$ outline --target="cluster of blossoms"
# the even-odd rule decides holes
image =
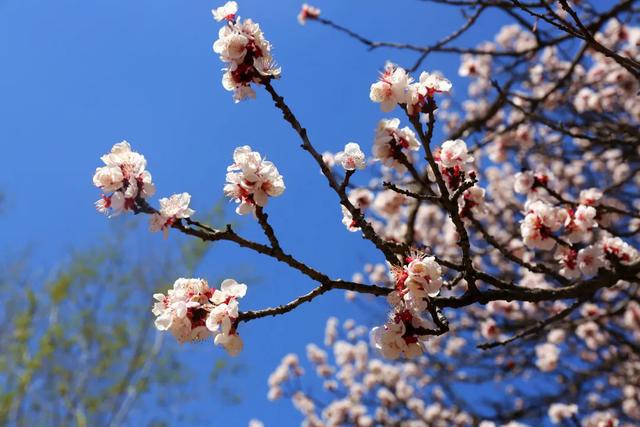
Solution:
[[[363,338],[367,330],[348,319],[340,329],[337,319],[331,317],[327,322],[324,347],[309,343],[306,354],[311,369],[306,369],[296,355],[288,354],[269,378],[269,400],[290,398],[294,406],[305,418],[304,425],[315,426],[361,425],[366,426],[395,424],[425,427],[432,425],[478,425],[482,427],[527,427],[539,424],[526,424],[514,421],[507,423],[474,417],[470,414],[460,410],[459,395],[449,389],[443,390],[439,384],[447,378],[450,385],[464,382],[467,374],[463,372],[467,366],[471,372],[479,358],[465,351],[467,338],[449,335],[432,338],[424,348],[429,357],[419,357],[397,363],[380,360],[371,353]],[[564,330],[554,329],[547,334],[549,342],[536,347],[537,365],[545,372],[556,370],[559,358],[559,345],[567,338]],[[577,404],[554,403],[540,409],[552,423],[563,425],[575,419],[579,411]],[[586,415],[581,425],[590,426],[630,426],[634,423],[619,423],[618,418],[610,411],[596,411]],[[626,386],[623,395],[624,413],[632,419],[640,419],[637,387]],[[487,305],[492,314],[504,313],[522,322],[522,308],[515,302],[494,301]],[[320,380],[323,390],[302,388],[300,384],[307,371],[314,372]],[[527,410],[523,399],[513,397],[513,389],[507,388],[507,397],[514,402],[514,410]],[[579,337],[595,336],[600,344],[593,349],[602,348],[603,336],[592,331],[592,326],[587,326],[589,335],[582,331],[578,332]],[[507,370],[514,369],[515,363],[501,357],[495,357],[495,363]],[[584,316],[596,316],[601,311],[591,303],[582,310]],[[451,364],[446,360],[462,355],[468,363],[464,368]],[[592,395],[590,407],[580,405],[581,411],[601,405]],[[459,374],[448,377],[440,370],[449,370],[454,368],[461,370]],[[497,382],[501,379],[501,369],[495,369]]]
[[[610,268],[610,260],[629,265],[639,259],[638,251],[620,238],[603,235],[598,242],[584,245],[593,240],[594,233],[599,227],[599,222],[607,223],[607,218],[597,210],[603,194],[595,188],[580,191],[579,203],[568,209],[560,206],[555,206],[549,201],[550,197],[545,190],[549,184],[549,175],[545,173],[522,172],[515,175],[514,189],[517,193],[524,194],[528,197],[524,207],[526,214],[520,225],[520,230],[524,245],[530,248],[548,251],[557,247],[554,256],[561,265],[560,274],[570,279],[593,276],[601,267]]]
[[[605,333],[599,325],[594,321],[590,320],[580,324],[575,331],[577,336],[582,339],[585,345],[588,349],[596,351],[608,342],[607,337]]]
[[[634,98],[640,86],[638,80],[617,63],[600,54],[594,53],[592,66],[587,70],[582,70],[586,84],[578,90],[573,101],[573,105],[578,112],[599,113],[619,109],[623,110],[636,120],[640,119],[640,103]],[[602,32],[596,34],[596,38],[607,47],[615,49],[630,58],[637,58],[640,53],[640,48],[638,42],[640,35],[640,29],[636,27],[631,27],[622,23],[616,19],[610,19]]]
[[[255,98],[255,91],[250,87],[251,83],[260,83],[265,79],[276,78],[280,77],[280,68],[275,65],[271,53],[271,45],[265,38],[258,24],[249,19],[243,21],[236,15],[238,8],[236,1],[230,1],[223,6],[212,11],[214,18],[218,21],[226,20],[227,24],[219,30],[219,39],[213,45],[214,52],[220,55],[220,59],[228,65],[223,76],[222,83],[225,89],[234,92],[234,100],[238,102],[247,98]]]
[[[434,73],[422,72],[417,82],[414,82],[412,77],[403,68],[391,63],[387,63],[384,70],[381,74],[378,81],[372,84],[370,90],[370,98],[373,102],[380,103],[382,111],[386,112],[390,112],[398,105],[404,106],[407,110],[409,114],[416,114],[422,111],[428,103],[428,99],[432,99],[435,93],[449,92],[452,86],[451,82],[439,75]]]
[[[551,421],[555,424],[560,424],[572,418],[578,413],[578,409],[577,405],[573,404],[554,403],[550,406],[548,411],[548,415]]]
[[[451,136],[434,155],[450,193],[456,195],[461,218],[483,211],[492,214],[464,224],[471,244],[471,261],[477,271],[490,272],[525,292],[565,286],[580,296],[580,282],[564,280],[597,275],[600,268],[616,267],[617,272],[636,272],[640,205],[634,196],[639,182],[635,130],[639,121],[638,81],[609,58],[587,48],[584,64],[572,64],[565,52],[555,46],[536,50],[537,35],[524,27],[504,27],[494,41],[475,48],[488,54],[464,55],[460,74],[475,78],[469,87],[470,100],[462,103],[463,116],[445,111],[450,107],[443,102],[437,116]],[[516,421],[504,424],[511,414],[523,414],[539,426],[546,415],[553,424],[581,423],[586,426],[636,425],[640,419],[638,386],[631,381],[640,371],[630,336],[639,337],[640,315],[637,303],[627,299],[637,297],[637,280],[619,280],[596,291],[580,310],[571,311],[578,297],[545,301],[495,301],[445,313],[457,325],[448,334],[423,340],[427,325],[419,316],[429,307],[429,281],[416,288],[406,266],[390,274],[384,265],[365,265],[364,274],[354,274],[353,282],[391,287],[403,283],[389,298],[395,309],[386,325],[373,331],[373,344],[384,356],[391,359],[429,354],[428,368],[422,357],[395,363],[372,359],[369,364],[400,373],[382,387],[371,379],[363,348],[330,340],[338,362],[330,364],[331,353],[310,344],[307,353],[331,398],[328,404],[300,388],[289,394],[309,425],[396,425],[385,416],[398,415],[397,425],[421,426],[434,425],[526,426]],[[374,158],[400,173],[381,168],[381,178],[347,191],[352,205],[373,215],[367,218],[378,235],[389,241],[424,245],[441,260],[459,260],[460,236],[446,209],[379,187],[381,182],[396,182],[414,193],[425,186],[407,173],[401,153],[415,167],[411,152],[421,148],[412,131],[398,138],[400,119],[381,121],[373,148]],[[388,112],[399,105],[411,114],[430,112],[432,91],[420,100],[414,81],[403,69],[388,64],[379,82],[371,86],[370,98]],[[488,405],[495,406],[495,421],[450,417],[454,409],[475,407],[454,390],[447,404],[428,394],[429,381],[463,384],[502,383],[507,387]],[[595,36],[631,59],[637,57],[639,33],[618,22]],[[492,80],[503,70],[501,53],[522,52],[523,73],[532,80],[510,88],[505,85],[497,97]],[[278,398],[287,395],[284,382],[298,383],[304,371],[296,357],[295,371],[282,364],[277,374]],[[472,351],[472,339],[519,340],[501,353]],[[514,334],[553,320],[554,326],[543,343],[520,339]],[[415,368],[424,374],[411,401],[406,398],[402,374]],[[573,128],[552,129],[553,124],[563,122],[546,115],[550,110],[564,118],[564,109],[588,113],[582,117],[568,115]],[[344,223],[352,232],[359,227],[345,208]],[[590,392],[575,391],[573,386],[594,379]],[[530,398],[532,386],[554,393],[540,393],[546,400]],[[634,138],[617,141],[617,130],[626,129]],[[450,281],[452,293],[463,290],[465,281]],[[481,294],[494,286],[488,281],[477,280]],[[434,171],[427,170],[430,188],[436,192]],[[610,112],[621,122],[619,128],[604,116]],[[476,142],[473,152],[457,137]],[[575,70],[576,79],[564,79],[565,73]],[[499,66],[493,65],[493,51],[500,56]],[[477,180],[486,187],[466,187]],[[507,93],[507,104],[499,106],[502,95]],[[519,193],[528,197],[523,210]],[[545,407],[539,403],[556,401],[565,401]],[[504,347],[493,341],[486,348]],[[492,202],[485,204],[485,191]],[[587,74],[583,65],[593,68]],[[416,313],[410,310],[421,303]],[[556,394],[556,388],[568,394]]]
[[[372,354],[363,338],[366,334],[366,328],[356,325],[353,320],[347,320],[340,326],[337,319],[329,318],[325,333],[324,346],[308,344],[306,350],[306,365],[294,354],[287,354],[268,379],[270,401],[288,397],[304,418],[303,425],[311,427],[353,425],[368,427],[382,425],[394,425],[420,427],[435,426],[458,426],[477,425],[481,427],[526,427],[530,425],[517,422],[499,423],[467,412],[455,403],[460,396],[451,397],[439,384],[443,377],[436,371],[430,369],[433,365],[443,363],[440,354],[445,354],[449,357],[463,354],[466,341],[463,337],[449,338],[446,348],[428,346],[429,357],[421,357],[397,363],[380,360]],[[548,418],[555,424],[570,420],[578,411],[577,405],[572,404],[554,403],[548,407]],[[300,381],[308,372],[314,372],[320,381],[322,389],[299,388]],[[591,415],[594,419],[603,413],[598,412]],[[429,342],[434,344],[440,337]],[[446,370],[453,367],[445,364]]]
[[[554,239],[553,233],[559,230],[563,225],[568,216],[567,212],[565,209],[552,206],[541,200],[526,203],[525,208],[527,213],[521,225],[521,233],[523,238],[524,244],[530,247],[545,250],[550,250],[555,246],[556,242]]]
[[[248,146],[243,146],[235,149],[233,156],[234,163],[227,168],[226,182],[224,189],[225,195],[239,203],[236,212],[241,215],[254,212],[256,206],[265,207],[269,196],[274,197],[281,195],[285,188],[283,179],[272,162],[263,160],[260,154],[254,151]]]
[[[408,151],[419,151],[421,144],[417,139],[414,132],[408,127],[399,128],[400,120],[396,118],[392,119],[384,119],[380,121],[376,129],[373,147],[373,157],[381,161],[386,166],[391,167],[400,172],[404,172],[406,168],[398,159],[399,153],[403,152],[405,156],[409,155]]]
[[[304,3],[302,6],[297,18],[299,23],[302,25],[305,25],[307,20],[312,19],[310,20],[316,19],[320,16],[321,12],[319,8]]]
[[[554,246],[550,239],[550,231],[556,231],[563,226],[565,232],[564,239],[571,243],[581,242],[589,239],[591,231],[598,227],[597,219],[601,219],[594,205],[601,196],[596,189],[582,190],[580,197],[580,204],[574,209],[557,208],[550,206],[548,202],[544,200],[545,193],[536,191],[541,187],[545,188],[548,184],[548,174],[533,174],[529,172],[515,174],[514,190],[518,193],[529,195],[525,208],[527,215],[523,224],[523,235],[529,241],[528,246],[548,250]],[[546,225],[545,221],[551,223]]]
[[[469,166],[475,159],[470,155],[466,144],[462,139],[448,140],[442,143],[440,148],[435,155],[435,159],[439,166],[441,172],[449,189],[455,189],[461,184],[469,170]]]
[[[549,175],[543,172],[537,173],[529,171],[519,172],[514,176],[514,191],[517,193],[527,195],[537,192],[538,188],[547,186],[549,183]]]
[[[435,258],[422,255],[416,255],[407,259],[406,265],[391,270],[395,280],[395,290],[388,295],[387,299],[393,309],[385,326],[373,328],[371,335],[373,344],[385,358],[396,359],[402,356],[409,358],[414,358],[421,355],[425,351],[422,342],[427,339],[429,323],[421,316],[428,308],[430,297],[437,296],[442,286],[442,270]]]
[[[602,250],[605,255],[616,260],[616,261],[626,265],[630,265],[637,262],[640,258],[640,252],[635,248],[624,241],[619,237],[607,237],[602,240],[601,245]]]
[[[151,174],[146,170],[146,159],[142,154],[132,151],[128,142],[123,141],[114,145],[109,153],[101,157],[106,166],[97,168],[93,178],[94,185],[104,192],[101,199],[95,203],[97,210],[110,216],[116,216],[122,213],[136,210],[140,208],[139,202],[143,202],[146,206],[146,199],[154,194],[156,190],[151,178]],[[160,199],[160,210],[152,214],[149,227],[150,231],[154,232],[163,231],[166,237],[169,229],[178,220],[190,217],[194,212],[189,206],[191,197],[187,192]]]
[[[462,218],[465,218],[471,215],[471,213],[483,213],[486,211],[485,206],[485,196],[486,190],[476,185],[473,185],[472,187],[464,191],[462,197],[458,199],[459,213]]]
[[[548,342],[539,345],[535,347],[536,357],[536,365],[541,371],[546,372],[552,371],[556,369],[559,361],[560,350],[556,344]]]
[[[101,199],[94,203],[98,211],[112,216],[116,216],[124,212],[133,210],[138,198],[146,199],[154,194],[156,190],[150,173],[146,169],[146,160],[143,155],[131,150],[130,143],[123,141],[114,145],[109,153],[102,156],[101,159],[106,166],[97,168],[93,177],[93,184],[104,192]]]
[[[460,139],[444,141],[434,156],[446,185],[449,190],[456,190],[463,182],[466,178],[476,179],[476,172],[470,167],[474,161],[474,157],[470,154],[466,143]],[[462,218],[468,217],[473,213],[483,213],[485,210],[485,192],[487,191],[475,184],[464,191],[462,195],[458,200],[459,212]]]
[[[175,281],[173,288],[168,291],[166,295],[161,293],[154,294],[155,303],[151,312],[156,316],[155,325],[158,330],[165,331],[170,331],[179,343],[203,340],[213,336],[215,344],[223,346],[230,355],[235,356],[242,350],[243,344],[241,339],[237,332],[238,300],[246,295],[247,285],[238,283],[232,279],[226,279],[221,284],[220,289],[210,288],[206,280],[181,278]]]
[[[559,271],[560,274],[570,279],[578,278],[582,275],[587,277],[595,275],[600,267],[605,266],[605,261],[601,248],[597,245],[590,245],[581,249],[577,250],[571,247],[559,246],[556,251],[555,257],[559,262],[562,268]]]

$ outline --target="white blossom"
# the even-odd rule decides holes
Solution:
[[[321,13],[320,9],[305,3],[302,6],[297,18],[299,23],[304,26],[308,19],[317,19]]]
[[[434,257],[419,257],[412,260],[405,268],[407,275],[404,285],[408,290],[406,296],[410,296],[411,302],[417,310],[424,311],[426,308],[426,300],[430,297],[437,296],[442,285],[442,278],[441,280],[442,271],[440,265],[436,262]]]
[[[233,1],[229,1],[222,6],[216,9],[212,10],[213,17],[217,21],[228,20],[233,21],[238,10],[238,6],[237,2]]]
[[[578,251],[577,259],[578,267],[584,276],[592,276],[596,274],[599,268],[603,267],[605,264],[604,255],[601,247],[594,245],[590,245]]]
[[[189,208],[189,205],[191,197],[189,193],[183,193],[179,194],[175,194],[167,198],[161,198],[159,201],[160,205],[160,209],[158,213],[154,213],[151,217],[150,226],[150,231],[155,232],[160,231],[164,231],[166,237],[169,228],[174,224],[176,220],[187,218],[193,215],[195,211]]]
[[[451,90],[452,86],[451,82],[445,78],[438,74],[431,74],[427,72],[422,72],[419,79],[418,86],[418,93],[424,96],[431,96],[435,93],[448,92]]]
[[[473,161],[473,157],[469,155],[466,143],[460,139],[455,140],[448,140],[443,143],[440,149],[439,155],[437,160],[443,168],[453,168],[458,167],[464,170],[465,164]]]
[[[361,151],[360,147],[357,143],[351,142],[346,144],[344,150],[340,152],[335,155],[335,161],[341,164],[344,169],[350,171],[357,169],[362,169],[366,166],[364,153]]]
[[[536,357],[536,364],[541,371],[545,372],[552,371],[556,369],[558,363],[560,350],[557,346],[551,343],[543,343],[545,344],[540,344],[535,347]]]
[[[549,417],[554,424],[559,424],[566,420],[570,419],[577,414],[578,410],[577,405],[573,404],[554,403],[550,405],[548,412]]]
[[[370,92],[370,98],[373,102],[380,103],[382,112],[389,112],[393,110],[397,104],[406,104],[409,99],[408,89],[412,79],[404,69],[388,62],[384,71],[380,76],[379,80],[371,85]]]
[[[585,343],[588,348],[592,350],[597,350],[601,345],[605,343],[606,339],[600,328],[596,322],[592,321],[588,321],[579,325],[576,329],[576,335],[582,339]]]
[[[477,185],[474,185],[463,193],[462,197],[458,199],[458,204],[460,212],[460,216],[463,218],[469,216],[469,213],[480,213],[485,212],[485,190]]]
[[[514,192],[521,194],[528,194],[533,187],[535,180],[534,174],[529,171],[524,172],[519,172],[515,175],[514,184]]]
[[[354,219],[350,211],[343,205],[341,205],[341,208],[343,216],[342,223],[344,224],[348,231],[352,232],[356,232],[360,230],[360,228],[357,223]]]

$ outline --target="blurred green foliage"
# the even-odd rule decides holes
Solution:
[[[192,274],[207,253],[208,245],[193,239],[185,239],[179,250],[169,251],[175,244],[165,245],[166,253],[153,249],[158,246],[141,239],[137,220],[126,223],[121,222],[108,239],[100,240],[95,247],[66,255],[57,271],[44,279],[33,278],[35,267],[27,256],[0,266],[0,320],[3,326],[0,330],[0,425],[21,426],[107,426],[130,425],[132,409],[140,412],[140,406],[153,405],[155,410],[145,413],[145,424],[156,426],[166,425],[171,418],[160,410],[187,380],[172,352],[160,352],[165,336],[154,331],[151,310],[153,292],[166,291],[177,277]],[[225,369],[225,362],[214,362],[216,374]],[[221,219],[221,208],[216,208],[209,219]]]

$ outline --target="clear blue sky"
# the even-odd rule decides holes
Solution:
[[[258,100],[236,104],[220,84],[222,64],[210,48],[221,25],[212,20],[210,10],[223,2],[171,0],[0,0],[0,117],[0,137],[4,167],[0,168],[0,189],[8,197],[0,223],[0,246],[6,255],[33,244],[44,268],[53,268],[69,249],[92,245],[111,229],[106,219],[95,212],[92,204],[100,195],[90,181],[100,156],[115,143],[125,138],[146,157],[160,196],[185,191],[192,193],[194,209],[203,211],[221,198],[225,172],[235,146],[248,144],[275,162],[286,180],[287,192],[269,203],[268,212],[285,250],[336,277],[348,277],[364,263],[381,260],[368,243],[344,229],[336,199],[311,159],[299,149],[296,135],[280,117],[264,91],[258,90]],[[308,130],[317,149],[337,151],[348,141],[358,141],[368,154],[377,120],[386,116],[368,98],[368,88],[387,59],[411,65],[416,55],[387,50],[368,51],[354,41],[312,22],[302,28],[295,19],[302,1],[240,0],[240,15],[258,21],[274,47],[274,55],[284,71],[276,85]],[[234,391],[245,398],[239,406],[226,404],[205,382],[193,384],[190,401],[207,410],[216,426],[243,426],[254,416],[270,426],[298,425],[300,418],[288,402],[267,403],[267,376],[287,351],[303,352],[306,342],[321,340],[327,316],[362,317],[360,310],[344,304],[342,291],[325,296],[285,317],[261,320],[241,325],[246,347],[238,361],[246,366],[243,374],[233,379]],[[461,21],[457,11],[415,1],[316,1],[325,16],[375,38],[428,44],[443,36]],[[283,303],[311,288],[308,280],[269,260],[224,243],[216,245],[199,274],[216,278],[245,264],[261,277],[260,283],[251,285],[241,308],[249,309]],[[212,346],[167,346],[163,351],[180,351],[191,365],[210,366],[224,352]],[[440,70],[453,80],[460,102],[466,91],[457,74],[458,58],[433,56],[423,65],[426,70]],[[263,238],[249,217],[239,219],[248,237]],[[498,30],[497,20],[484,22],[485,38]],[[174,232],[167,242],[155,235],[157,245],[172,245],[178,237]],[[462,40],[475,45],[477,38]]]

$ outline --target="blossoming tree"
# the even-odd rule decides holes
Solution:
[[[215,286],[200,278],[179,278],[166,294],[155,294],[156,328],[171,332],[180,343],[210,338],[234,355],[242,350],[241,323],[284,314],[327,292],[346,289],[349,299],[365,293],[386,300],[388,315],[371,329],[331,318],[327,325],[325,349],[311,343],[306,350],[310,366],[323,381],[315,396],[299,387],[304,365],[295,354],[286,356],[269,380],[271,400],[290,396],[309,426],[536,425],[543,423],[594,426],[635,425],[640,421],[640,257],[638,251],[640,224],[640,61],[639,9],[633,0],[623,0],[606,5],[568,0],[551,1],[433,0],[462,10],[465,21],[456,31],[429,45],[374,41],[322,16],[319,9],[304,4],[298,18],[301,24],[312,21],[349,36],[371,49],[383,48],[415,52],[418,60],[407,68],[388,61],[370,89],[370,101],[380,104],[383,115],[367,148],[350,141],[339,154],[320,151],[276,87],[282,73],[271,54],[271,45],[256,22],[239,17],[236,1],[213,10],[213,17],[222,25],[212,49],[226,66],[221,81],[237,103],[267,93],[322,174],[341,209],[345,228],[370,242],[384,261],[355,267],[352,279],[330,277],[283,248],[266,212],[269,199],[283,195],[286,185],[276,166],[249,146],[236,147],[222,190],[237,205],[236,213],[254,218],[263,229],[266,243],[247,239],[230,226],[219,230],[195,219],[187,192],[161,199],[157,209],[149,201],[156,191],[144,157],[124,141],[113,146],[94,175],[94,184],[104,193],[95,207],[109,216],[130,213],[150,215],[150,231],[180,232],[208,242],[226,241],[282,262],[318,283],[312,291],[280,306],[241,312],[238,302],[251,288],[230,278]],[[439,73],[420,70],[425,59],[434,52],[461,55],[459,75],[469,79],[468,96],[462,101],[451,96],[452,83]],[[468,48],[458,43],[461,35],[473,31],[482,15],[499,12],[515,22],[501,28],[494,39]],[[366,183],[358,182],[358,171],[368,167],[380,178]],[[474,386],[483,388],[482,397],[465,396]],[[446,137],[435,138],[438,125]]]

